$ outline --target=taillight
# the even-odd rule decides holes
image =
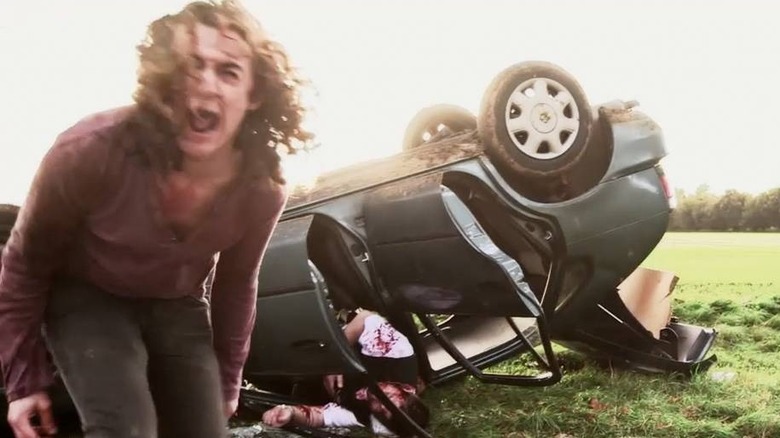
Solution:
[[[677,200],[674,188],[668,178],[663,169],[660,165],[656,165],[656,169],[663,189],[667,198],[669,205],[670,209],[675,209],[677,205]]]

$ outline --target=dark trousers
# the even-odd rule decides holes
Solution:
[[[206,300],[190,297],[169,300],[121,298],[84,283],[64,282],[54,287],[47,310],[44,328],[47,342],[57,368],[78,410],[85,438],[158,437],[206,438],[225,437],[227,429],[222,408],[223,404],[218,365],[213,347],[208,304]]]

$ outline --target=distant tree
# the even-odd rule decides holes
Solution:
[[[767,197],[763,194],[759,194],[750,200],[746,206],[743,222],[744,228],[754,231],[761,231],[769,228],[769,220],[768,215],[765,214],[767,201]]]
[[[780,230],[780,187],[767,191],[767,197],[769,198],[767,204],[768,209],[766,214],[769,215],[769,224],[772,228],[776,230]]]
[[[765,192],[766,197],[765,206],[765,214],[767,218],[766,221],[770,228],[776,230],[780,230],[780,188],[776,188]]]
[[[727,190],[724,194],[717,199],[712,206],[711,211],[711,219],[710,223],[711,229],[721,231],[736,230],[740,230],[743,224],[742,222],[745,206],[750,198],[747,194],[742,193],[735,190]]]
[[[709,191],[709,187],[706,184],[698,187],[693,196],[686,198],[689,210],[689,216],[691,229],[698,230],[702,230],[713,229],[713,207],[717,201],[717,197]]]
[[[752,198],[746,205],[743,215],[743,224],[744,228],[756,231],[769,230],[773,229],[780,230],[780,188],[776,188],[760,194]]]
[[[688,231],[692,229],[692,224],[689,206],[687,202],[687,195],[683,189],[675,189],[675,195],[677,202],[677,206],[672,212],[670,216],[669,229],[673,231]]]
[[[675,210],[674,209],[670,215],[670,218],[668,228],[671,231],[690,231],[689,223],[686,219],[686,214],[684,204],[680,202]]]
[[[710,188],[708,184],[700,184],[696,189],[694,193],[694,196],[706,195],[710,194]]]
[[[719,196],[712,194],[707,185],[701,185],[693,193],[689,194],[680,189],[676,190],[677,206],[670,216],[669,231],[701,231],[706,230],[729,231],[780,231],[780,187],[772,189],[760,194],[753,196],[734,190],[727,190],[723,195]]]

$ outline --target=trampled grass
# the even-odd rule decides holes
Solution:
[[[674,313],[681,321],[715,328],[720,333],[712,352],[718,355],[718,363],[706,373],[686,379],[670,375],[651,375],[600,367],[576,353],[560,349],[560,357],[565,369],[562,382],[546,388],[523,388],[483,384],[471,378],[430,390],[424,397],[434,409],[434,434],[438,437],[545,437],[566,438],[613,437],[618,438],[641,437],[780,437],[780,234],[712,233],[669,233],[643,266],[674,271],[681,278],[674,292]],[[503,370],[520,369],[526,365],[521,359],[500,364]]]

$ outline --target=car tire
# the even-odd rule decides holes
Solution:
[[[593,123],[593,112],[582,89],[572,75],[554,64],[537,61],[529,61],[514,65],[504,70],[492,81],[483,97],[478,123],[479,136],[491,160],[507,179],[520,178],[526,181],[529,177],[540,178],[544,181],[562,177],[580,162],[587,148]]]
[[[412,118],[405,131],[402,146],[403,151],[411,150],[422,145],[459,132],[478,129],[475,115],[466,109],[456,105],[444,104],[439,104],[422,109]]]

